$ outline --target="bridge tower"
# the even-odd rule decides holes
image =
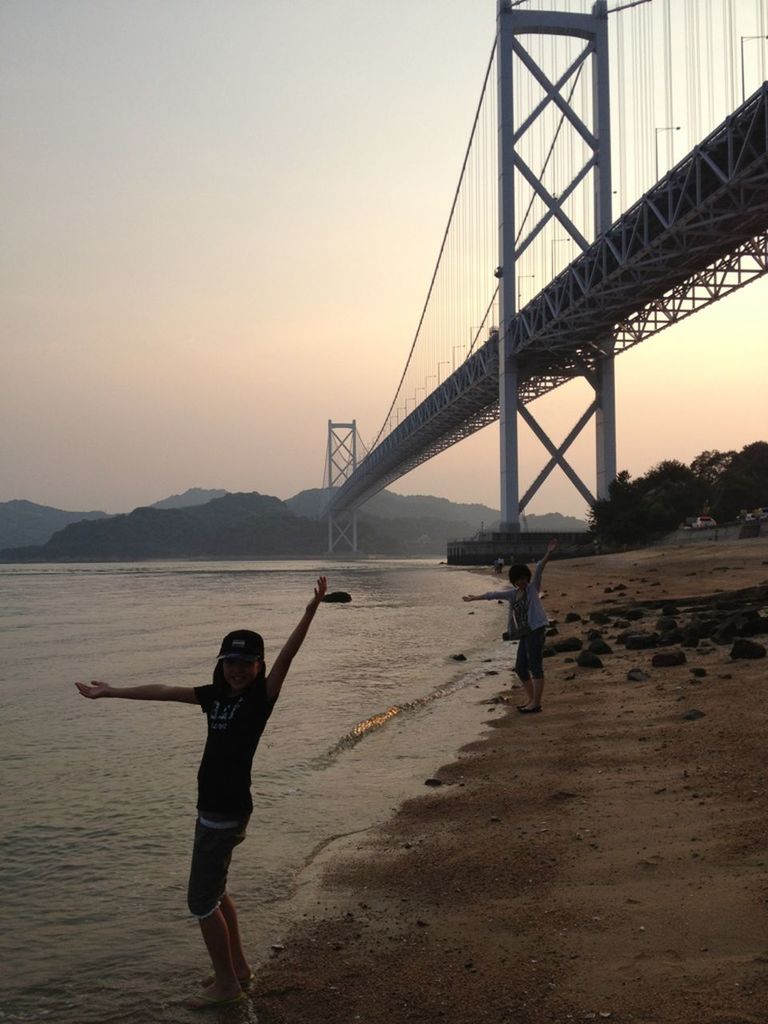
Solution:
[[[509,335],[509,326],[518,311],[516,263],[530,243],[550,223],[585,250],[594,239],[585,238],[566,211],[567,199],[591,173],[594,198],[594,238],[612,223],[608,31],[607,0],[595,1],[591,14],[520,9],[510,0],[497,0],[497,74],[499,180],[499,243],[500,265],[496,273],[500,280],[499,369],[501,492],[501,531],[519,532],[521,512],[555,466],[559,465],[590,505],[595,498],[565,459],[565,452],[594,414],[596,419],[597,498],[607,497],[609,485],[616,477],[616,450],[613,337],[595,339],[592,356],[572,372],[574,377],[584,375],[595,390],[595,399],[559,448],[549,438],[520,399],[520,366]],[[568,124],[587,144],[592,154],[583,168],[574,169],[572,181],[552,196],[521,156],[517,144],[551,103],[561,111]],[[565,36],[584,40],[583,50],[554,82],[525,47],[526,36]],[[519,494],[518,455],[518,412],[550,453],[549,461],[522,499]],[[517,239],[515,190],[520,175],[544,206],[544,212],[524,238]],[[569,102],[566,87],[588,60],[592,68],[592,122],[589,126]],[[515,122],[514,90],[517,73],[530,73],[543,90],[544,98],[519,124]]]
[[[328,552],[332,553],[338,548],[357,553],[357,508],[334,512],[330,505],[334,490],[344,484],[357,467],[357,449],[358,435],[355,419],[350,423],[335,423],[329,420],[328,425],[327,458],[326,475],[328,491],[327,497],[328,511]]]

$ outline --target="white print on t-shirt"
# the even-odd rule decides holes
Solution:
[[[232,703],[215,700],[212,705],[209,719],[211,730],[226,730],[231,722],[237,710],[243,701],[244,697],[242,695],[236,702]]]

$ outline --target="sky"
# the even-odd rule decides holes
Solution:
[[[61,508],[123,512],[195,486],[287,496],[322,485],[328,421],[357,421],[363,440],[375,438],[397,386],[429,283],[495,32],[495,0],[291,0],[0,0],[0,361],[0,501],[20,498]],[[736,449],[768,435],[765,396],[767,279],[624,354],[616,361],[618,466],[638,476],[664,458],[690,460],[705,449]],[[465,502],[499,505],[498,426],[491,425],[395,483],[398,493],[430,493]],[[559,443],[591,400],[585,384],[574,382],[536,402],[531,410]],[[560,472],[554,472],[526,511],[584,515],[584,501]],[[521,493],[547,459],[539,442],[521,425]],[[588,428],[568,454],[589,486],[594,482],[594,432]]]

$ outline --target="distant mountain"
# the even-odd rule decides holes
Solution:
[[[67,511],[34,503],[23,499],[0,503],[0,549],[45,544],[56,532],[73,523],[109,518],[105,511]],[[172,496],[152,504],[152,508],[180,508],[203,504],[227,494],[226,490],[206,490],[199,488],[192,488],[181,494]]]
[[[446,539],[472,535],[482,528],[489,531],[498,528],[500,511],[481,504],[461,503],[452,502],[447,499],[428,495],[400,495],[384,489],[367,502],[360,510],[360,516],[377,520],[410,520],[433,522],[432,533],[436,523],[454,524],[447,534]],[[556,513],[523,516],[523,529],[527,532],[577,532],[586,531],[588,527],[585,520]],[[310,517],[318,516],[325,504],[328,492],[324,489],[304,490],[285,502],[296,514]],[[413,530],[409,528],[407,533],[412,534]]]
[[[398,555],[433,555],[441,558],[445,557],[447,541],[456,537],[465,537],[478,531],[470,522],[457,520],[451,521],[434,517],[392,518],[376,516],[361,512],[358,521],[358,532],[359,544],[362,550],[368,550],[365,531],[369,531],[376,545],[372,550],[377,554]]]
[[[181,494],[171,496],[153,503],[149,507],[157,509],[164,509],[183,508],[205,504],[212,500],[223,497],[229,493],[222,489],[204,489],[195,487],[187,490]]]
[[[539,515],[533,514],[523,516],[522,532],[549,532],[553,533],[564,532],[586,532],[589,524],[584,520],[571,516],[566,516],[559,513],[547,513]]]
[[[55,534],[42,546],[0,550],[1,561],[98,561],[195,558],[250,558],[315,554],[325,550],[327,535],[322,523],[296,516],[277,498],[251,493],[247,494],[228,494],[202,505],[171,509],[139,508],[130,513],[90,522],[83,521],[71,524]]]
[[[388,519],[412,519],[427,518],[447,522],[476,523],[475,530],[483,523],[487,526],[499,518],[499,511],[481,504],[464,504],[452,502],[445,498],[423,495],[408,496],[400,495],[388,490],[383,490],[370,499],[361,509],[362,514]],[[326,502],[328,493],[327,489],[311,489],[300,492],[285,502],[296,514],[312,517],[319,515]]]
[[[94,520],[106,518],[108,514],[102,511],[67,511],[34,503],[23,499],[0,503],[0,548],[44,544],[57,531],[72,523],[82,520]]]
[[[319,516],[327,500],[328,490],[315,488],[301,491],[294,496],[285,500],[285,503],[294,514],[304,516],[310,518],[315,518]]]

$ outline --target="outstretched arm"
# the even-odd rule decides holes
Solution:
[[[473,595],[466,595],[462,597],[463,602],[480,601],[484,600],[487,601],[494,600],[498,601],[515,599],[516,589],[513,587],[507,587],[496,591],[490,591],[483,594]]]
[[[82,696],[91,699],[107,697],[141,700],[173,701],[177,702],[195,704],[197,700],[193,688],[187,687],[170,686],[162,684],[150,684],[128,687],[114,687],[107,683],[93,680],[90,684],[78,682],[74,684]]]
[[[306,607],[304,614],[279,653],[266,679],[266,688],[267,696],[271,699],[276,699],[289,669],[293,659],[299,650],[306,636],[319,604],[327,591],[327,580],[325,576],[319,576],[313,598]]]

